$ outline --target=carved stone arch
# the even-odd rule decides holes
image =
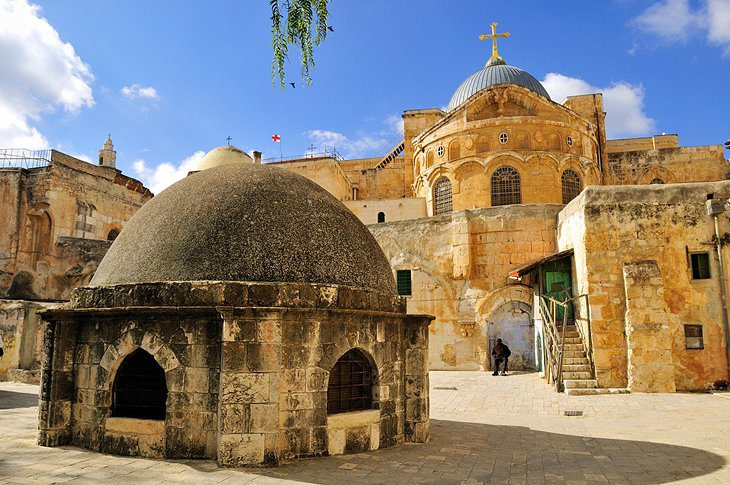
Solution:
[[[475,153],[485,153],[489,152],[490,148],[490,143],[487,137],[483,135],[476,136],[475,147]]]
[[[658,165],[654,165],[645,171],[639,179],[638,182],[639,185],[644,185],[649,184],[655,179],[660,179],[664,184],[671,183],[676,183],[676,178],[673,173],[669,170],[665,168]]]
[[[533,153],[527,155],[524,160],[525,164],[529,166],[535,163],[540,163],[542,164],[551,163],[554,168],[558,167],[560,163],[559,159],[555,155],[548,153]]]
[[[463,171],[469,169],[473,166],[478,166],[483,171],[485,171],[485,167],[482,161],[476,158],[469,158],[462,161],[456,165],[452,167],[454,178],[458,179]]]
[[[516,359],[519,367],[532,367],[534,363],[534,341],[533,328],[522,328],[525,321],[532,322],[532,315],[533,293],[530,287],[520,284],[512,284],[497,288],[477,301],[475,315],[479,335],[484,339],[487,350],[485,361],[482,365],[484,369],[490,368],[490,346],[494,344],[494,339],[499,336],[504,337],[503,331],[493,335],[489,331],[504,324],[503,318],[505,314],[509,315],[515,313],[519,315],[518,320],[509,335],[516,339],[519,333],[520,346],[517,341],[504,341],[511,347],[513,355],[510,359],[513,365]],[[507,327],[511,327],[513,320],[508,318]]]
[[[449,143],[448,148],[448,160],[451,161],[461,158],[461,144],[459,139],[454,139]]]
[[[484,164],[488,171],[490,170],[490,166],[495,166],[500,163],[514,164],[516,167],[518,164],[520,168],[524,168],[526,157],[514,151],[500,151],[498,152],[494,152],[488,155],[484,160]]]
[[[453,181],[454,175],[450,167],[444,165],[440,165],[427,174],[427,184],[430,190],[432,188],[434,183],[441,177],[446,177]]]
[[[171,372],[180,367],[180,363],[174,351],[157,334],[139,329],[130,329],[119,337],[113,344],[108,345],[102,358],[99,365],[109,373],[109,378],[106,383],[106,387],[110,390],[113,383],[115,374],[119,366],[126,356],[130,354],[137,349],[141,348],[153,356],[156,362],[162,367],[165,372],[166,376]]]
[[[31,254],[31,266],[35,269],[39,261],[43,260],[51,254],[53,245],[52,246],[54,222],[50,212],[44,209],[39,209],[28,212],[29,236],[30,237],[28,249]]]

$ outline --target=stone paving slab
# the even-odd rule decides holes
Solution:
[[[406,444],[392,448],[353,455],[301,460],[273,469],[219,469],[214,462],[201,460],[165,461],[103,455],[72,447],[45,448],[35,445],[38,386],[0,382],[0,483],[96,483],[133,484],[161,483],[232,484],[244,483],[265,484],[304,483],[349,485],[391,483],[458,484],[627,483],[730,483],[730,394],[646,394],[583,396],[558,395],[535,374],[515,374],[505,377],[475,372],[430,372],[431,387],[456,387],[456,390],[431,389],[431,441],[426,444]],[[584,411],[581,417],[564,417],[564,411]]]

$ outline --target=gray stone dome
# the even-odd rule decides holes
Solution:
[[[347,207],[318,185],[302,176],[281,168],[252,164],[234,164],[216,167],[190,175],[151,199],[130,219],[101,262],[89,286],[177,281],[231,281],[311,283],[344,285],[374,290],[396,296],[395,284],[389,263],[373,235]]]
[[[485,67],[474,73],[465,80],[454,93],[447,107],[447,113],[461,106],[465,101],[478,92],[489,89],[500,84],[512,84],[521,86],[530,90],[550,100],[549,95],[546,90],[538,80],[525,71],[513,66],[508,65],[500,60],[496,61],[490,61]]]

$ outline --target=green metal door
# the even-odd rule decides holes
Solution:
[[[571,262],[571,258],[567,257],[559,260],[549,262],[542,265],[542,290],[544,294],[560,302],[566,301],[572,297]],[[563,318],[563,308],[558,306],[556,310],[556,323],[561,322]],[[571,303],[568,308],[568,320],[574,319],[573,305]]]

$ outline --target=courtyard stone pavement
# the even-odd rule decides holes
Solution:
[[[212,460],[165,461],[104,455],[72,447],[46,448],[35,445],[38,386],[0,382],[0,483],[105,483],[116,484],[179,483],[329,484],[430,483],[438,484],[521,483],[730,483],[730,394],[633,394],[571,397],[557,393],[535,374],[515,374],[505,377],[476,372],[431,372],[431,440],[425,444],[405,444],[387,449],[351,455],[300,460],[271,469],[219,469]],[[565,411],[582,411],[583,416],[565,416]]]

